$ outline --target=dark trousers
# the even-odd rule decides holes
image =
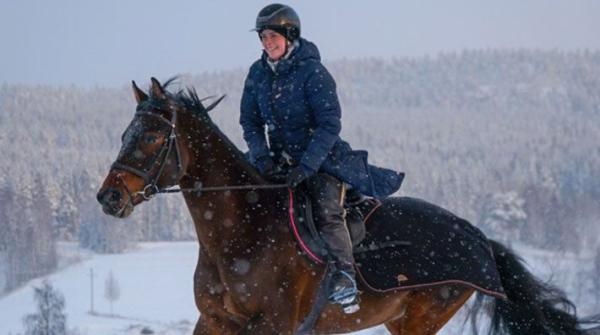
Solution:
[[[319,173],[310,177],[306,182],[307,189],[312,200],[313,215],[317,229],[325,243],[328,253],[329,259],[335,266],[338,270],[342,270],[354,275],[352,247],[350,236],[345,220],[345,212],[343,205],[345,190],[344,183],[329,174]]]

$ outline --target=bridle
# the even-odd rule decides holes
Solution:
[[[287,187],[287,184],[267,184],[243,185],[223,186],[203,187],[202,182],[196,182],[194,188],[159,188],[157,183],[162,174],[170,156],[174,148],[177,167],[177,172],[176,176],[180,177],[183,171],[180,146],[177,137],[176,128],[177,114],[176,109],[172,107],[170,109],[172,115],[170,120],[159,114],[148,111],[141,108],[139,104],[135,116],[151,116],[156,117],[163,122],[169,125],[170,131],[167,142],[163,143],[159,153],[154,160],[145,167],[140,169],[123,164],[116,161],[111,165],[111,170],[115,169],[131,173],[143,179],[145,183],[142,191],[131,192],[120,172],[117,176],[129,195],[129,205],[134,206],[133,199],[135,195],[141,195],[143,199],[147,201],[153,198],[156,194],[163,193],[194,192],[199,196],[202,192],[215,191],[246,190],[280,188]],[[150,173],[158,167],[156,174]]]
[[[115,169],[125,171],[133,174],[143,179],[146,184],[141,191],[132,193],[127,186],[121,175],[117,174],[130,196],[131,202],[134,195],[141,195],[144,200],[149,200],[154,197],[157,193],[163,193],[166,189],[160,189],[157,184],[158,180],[161,176],[168,162],[168,158],[174,150],[177,167],[177,177],[181,174],[183,169],[182,164],[180,147],[177,138],[176,130],[177,113],[175,109],[171,107],[171,120],[167,119],[163,115],[140,109],[139,105],[134,117],[149,116],[153,116],[170,126],[170,131],[166,141],[162,146],[155,160],[151,162],[147,166],[140,169],[120,163],[116,161],[112,164],[111,169]],[[157,172],[152,174],[153,170]]]

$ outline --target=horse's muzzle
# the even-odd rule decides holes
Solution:
[[[98,192],[97,197],[98,202],[102,205],[103,212],[109,215],[117,217],[123,218],[127,216],[132,212],[133,208],[129,202],[125,202],[123,198],[123,193],[119,190],[112,187],[108,187],[110,188],[102,189]]]

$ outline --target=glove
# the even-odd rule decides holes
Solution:
[[[310,171],[309,169],[305,168],[301,165],[299,165],[290,170],[286,178],[286,182],[289,187],[294,188],[297,186],[313,174],[314,172]]]
[[[273,161],[270,157],[266,157],[261,159],[256,162],[256,166],[261,176],[267,180],[274,183],[280,183],[284,181],[286,176],[281,172],[283,172],[280,166]]]
[[[269,156],[258,159],[256,162],[256,166],[260,174],[264,176],[272,175],[275,171],[275,166],[274,162]]]

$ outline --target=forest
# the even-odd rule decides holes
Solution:
[[[356,149],[367,149],[372,163],[406,172],[406,178],[398,195],[422,198],[446,208],[470,221],[493,238],[508,243],[524,243],[541,249],[598,253],[600,227],[600,51],[474,50],[417,58],[369,58],[324,62],[335,78],[343,110],[342,137]],[[54,271],[59,263],[56,247],[58,241],[73,241],[96,252],[118,253],[140,241],[194,240],[196,235],[180,195],[164,195],[140,206],[129,219],[120,220],[104,215],[94,196],[119,149],[121,135],[135,112],[135,102],[128,82],[119,88],[24,86],[5,83],[0,88],[0,293],[13,290],[29,279]],[[195,87],[200,96],[228,95],[212,113],[213,120],[241,150],[245,150],[238,119],[241,90],[247,68],[181,75],[174,88]],[[148,87],[152,74],[145,78],[132,78],[142,87]]]

